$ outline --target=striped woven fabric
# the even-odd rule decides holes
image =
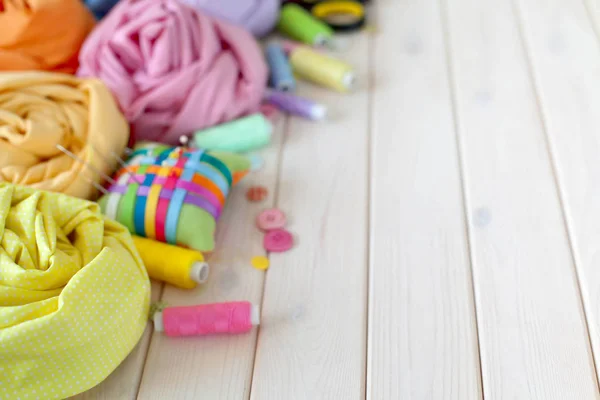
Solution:
[[[125,225],[131,233],[141,236],[202,251],[212,251],[214,247],[214,233],[216,222],[221,214],[231,187],[245,175],[250,167],[247,158],[233,154],[219,153],[181,147],[172,147],[151,143],[138,146],[131,155],[124,168],[118,171],[114,177],[116,183],[109,188],[110,194],[103,196],[99,201],[103,211],[107,216]]]

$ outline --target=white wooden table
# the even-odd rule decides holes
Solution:
[[[262,305],[261,328],[247,335],[173,340],[148,330],[135,351],[105,382],[78,399],[339,400],[366,399],[599,399],[597,364],[600,357],[600,0],[376,0],[369,18],[378,31],[350,36],[348,48],[339,55],[356,66],[362,84],[354,95],[344,96],[304,84],[299,92],[329,105],[331,117],[327,123],[313,123],[294,118],[280,121],[273,145],[263,153],[267,165],[237,187],[220,222],[217,251],[211,259],[212,275],[205,289],[189,292],[154,284],[153,297],[178,305],[245,299]],[[265,273],[249,266],[250,257],[262,254],[262,235],[254,228],[254,216],[265,206],[276,206],[286,211],[298,244],[292,252],[270,256],[271,268]],[[257,183],[269,187],[270,197],[264,205],[246,202],[245,189]]]

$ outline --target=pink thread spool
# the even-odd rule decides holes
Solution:
[[[164,332],[168,336],[200,336],[216,334],[235,334],[248,332],[255,326],[259,324],[260,316],[259,307],[246,301],[236,302],[219,303],[182,307],[169,307],[155,313],[153,319],[156,332]]]

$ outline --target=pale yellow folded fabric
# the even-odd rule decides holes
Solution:
[[[40,189],[54,191],[89,199],[95,196],[95,189],[89,181],[100,182],[103,178],[92,169],[75,161],[57,148],[57,144],[67,148],[96,169],[110,176],[115,166],[113,153],[121,155],[129,137],[129,127],[108,89],[101,81],[93,79],[81,79],[70,75],[46,72],[24,72],[20,73],[0,73],[0,181],[26,185]]]
[[[150,299],[150,285],[148,276],[129,234],[123,226],[102,216],[97,204],[56,193],[38,191],[30,188],[0,182],[0,399],[62,399],[84,391],[98,384],[110,374],[136,345],[146,326]]]

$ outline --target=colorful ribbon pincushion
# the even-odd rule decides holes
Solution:
[[[150,297],[150,281],[130,235],[124,227],[102,215],[97,204],[58,193],[41,191],[31,188],[0,182],[0,399],[52,399],[65,398],[87,390],[104,380],[123,360],[139,341],[147,322]]]
[[[172,147],[154,143],[144,143],[137,146],[127,162],[126,167],[117,172],[115,179],[118,183],[109,188],[110,193],[100,198],[99,202],[102,209],[107,216],[118,221],[127,227],[132,234],[174,244],[204,252],[214,250],[214,233],[217,221],[222,212],[230,188],[248,172],[250,164],[246,158],[239,155],[179,147]]]

